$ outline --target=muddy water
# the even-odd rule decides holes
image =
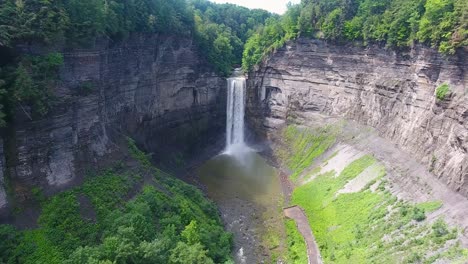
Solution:
[[[236,263],[254,263],[271,262],[273,251],[278,251],[281,246],[283,228],[281,210],[282,197],[278,175],[274,168],[267,164],[264,159],[254,152],[247,152],[237,157],[226,155],[218,155],[203,165],[198,172],[201,181],[207,189],[208,196],[218,204],[227,229],[234,234],[235,247],[234,252]]]

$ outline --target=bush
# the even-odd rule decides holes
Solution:
[[[14,254],[13,250],[17,244],[18,244],[20,239],[19,232],[17,232],[13,226],[7,225],[0,225],[0,241],[2,241],[0,244],[0,263],[7,263],[7,262],[9,258],[7,257]]]
[[[438,219],[433,225],[432,227],[434,236],[438,237],[442,237],[448,234],[449,234],[448,226],[447,225],[442,219]]]
[[[425,220],[426,218],[426,216],[424,210],[417,207],[414,207],[413,212],[413,217],[412,215],[413,220],[415,220],[419,222]]]
[[[86,96],[92,93],[95,87],[91,81],[83,81],[77,88],[78,94],[85,96]]]
[[[444,100],[449,93],[450,93],[450,89],[449,85],[444,83],[438,87],[437,87],[436,91],[436,95],[437,99],[442,100]]]

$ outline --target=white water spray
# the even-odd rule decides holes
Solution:
[[[226,148],[225,153],[230,154],[237,152],[242,152],[248,149],[244,142],[244,127],[245,105],[245,95],[246,81],[244,77],[234,77],[228,78],[227,97],[227,111],[226,134]]]

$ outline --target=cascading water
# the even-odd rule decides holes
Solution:
[[[245,93],[246,81],[244,77],[240,77],[236,77],[228,78],[227,97],[227,111],[226,134],[226,153],[231,153],[241,151],[246,149],[244,141],[244,126],[245,104]]]

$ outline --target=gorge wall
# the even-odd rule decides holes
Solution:
[[[267,137],[289,122],[323,125],[327,118],[334,117],[349,119],[375,128],[379,134],[395,143],[402,149],[410,153],[450,187],[468,197],[468,79],[467,50],[459,50],[456,55],[447,58],[432,49],[418,46],[406,51],[397,52],[374,46],[364,47],[334,44],[319,40],[300,39],[288,43],[269,57],[263,64],[250,73],[248,84],[247,114],[249,125],[258,133]],[[442,100],[436,99],[436,88],[443,83],[449,84],[451,92]]]
[[[0,151],[1,182],[5,188],[0,188],[0,208],[7,205],[6,190],[10,190],[19,199],[29,189],[37,185],[51,192],[74,184],[85,175],[86,170],[99,168],[117,162],[122,154],[119,150],[125,143],[126,135],[134,138],[139,146],[152,153],[157,162],[189,156],[199,146],[213,141],[213,137],[223,135],[225,115],[225,79],[218,76],[198,54],[196,46],[190,39],[153,35],[134,35],[123,41],[114,43],[103,41],[96,43],[94,48],[63,51],[65,64],[61,67],[59,81],[54,93],[57,101],[47,116],[39,120],[30,120],[25,112],[29,109],[18,109],[15,121],[3,137],[3,147]],[[45,53],[40,47],[23,46],[23,53]]]

